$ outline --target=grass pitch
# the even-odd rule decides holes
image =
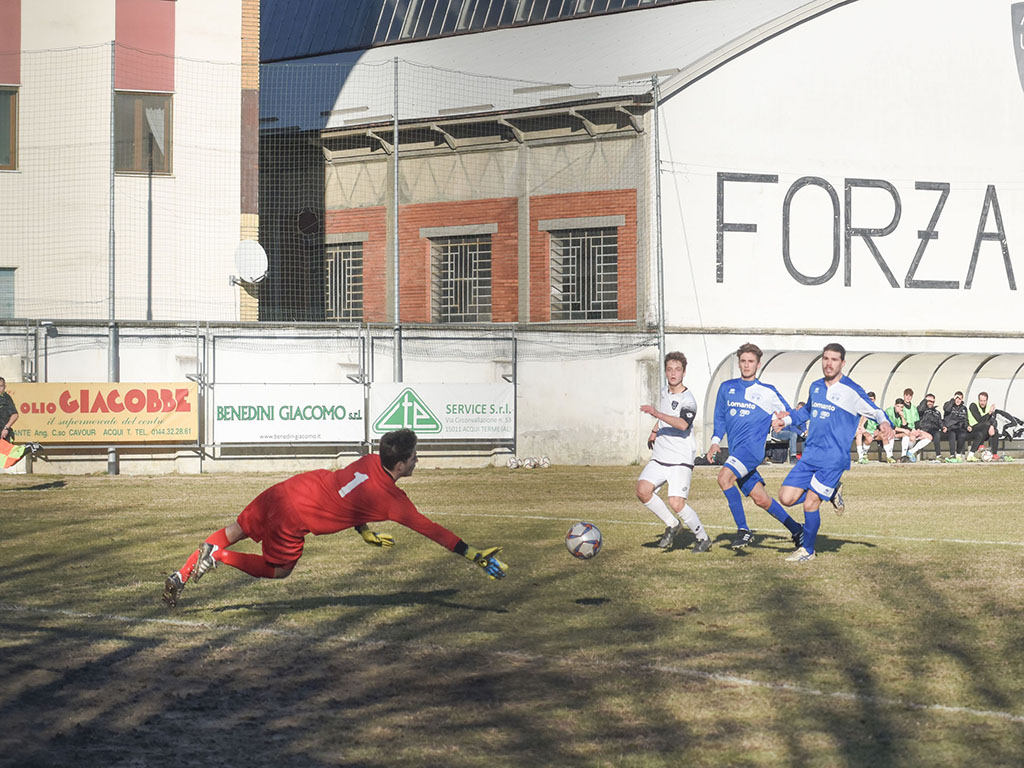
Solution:
[[[847,515],[837,517],[825,506],[816,562],[800,565],[782,562],[793,546],[781,525],[747,502],[757,545],[737,553],[724,548],[735,529],[711,468],[697,468],[691,501],[717,544],[705,555],[653,548],[662,526],[632,496],[639,467],[554,467],[543,470],[419,470],[401,484],[420,509],[476,546],[503,545],[510,575],[493,583],[470,564],[401,526],[380,524],[399,539],[391,552],[370,548],[353,532],[307,540],[306,553],[291,579],[258,581],[223,565],[187,590],[173,613],[160,603],[162,581],[208,533],[231,520],[253,496],[283,476],[66,477],[9,475],[0,476],[0,766],[482,766],[825,766],[1020,765],[1024,760],[1023,536],[1018,527],[1020,466],[855,466],[846,476]],[[572,560],[561,540],[571,520],[598,523],[606,539],[602,553],[589,563]],[[786,468],[762,468],[773,492]]]

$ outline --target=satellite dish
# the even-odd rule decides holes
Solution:
[[[265,278],[268,267],[268,260],[265,250],[256,240],[243,240],[238,243],[235,252],[235,264],[238,275],[231,282],[239,281],[249,283],[258,283]]]

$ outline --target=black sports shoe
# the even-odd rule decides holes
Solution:
[[[737,534],[730,543],[730,548],[734,550],[740,549],[753,543],[754,539],[752,532],[747,529],[740,529]]]
[[[793,543],[795,548],[798,549],[802,547],[803,537],[803,531],[802,529],[791,535],[791,539]]]
[[[697,540],[693,547],[693,552],[698,553],[703,553],[708,551],[711,547],[712,543],[710,537],[706,538]]]
[[[176,607],[179,597],[185,586],[178,572],[174,572],[166,578],[162,598],[163,602],[170,607]]]
[[[666,527],[665,531],[662,536],[657,545],[659,549],[667,550],[672,548],[676,536],[682,527],[680,524],[675,527]]]

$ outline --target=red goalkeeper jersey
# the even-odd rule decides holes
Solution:
[[[316,470],[296,475],[264,491],[238,518],[245,532],[258,542],[269,535],[299,540],[308,534],[320,535],[333,533],[362,524],[390,520],[401,524],[431,539],[451,551],[460,540],[455,534],[421,514],[382,465],[378,455],[369,453],[341,470]]]

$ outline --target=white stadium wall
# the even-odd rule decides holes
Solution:
[[[668,325],[834,331],[877,329],[910,333],[1019,331],[1020,283],[1024,276],[1024,96],[1011,34],[1011,3],[999,0],[964,3],[948,0],[858,0],[812,19],[750,50],[668,97],[662,111],[663,208]]]
[[[960,388],[971,399],[986,388],[997,407],[1024,412],[1024,388],[1019,381],[1024,341],[1020,335],[1024,258],[1024,49],[1019,30],[1011,27],[1011,2],[991,0],[973,3],[875,0],[856,0],[769,39],[677,91],[667,82],[662,112],[662,200],[668,349],[681,348],[691,360],[686,382],[699,394],[704,422],[697,427],[704,443],[710,436],[713,396],[721,380],[738,373],[731,355],[739,344],[750,340],[766,350],[766,362],[782,351],[795,350],[766,366],[763,375],[796,401],[806,395],[807,383],[821,375],[815,357],[825,343],[839,340],[850,352],[847,371],[888,407],[907,385],[920,397],[928,386],[942,402]]]

